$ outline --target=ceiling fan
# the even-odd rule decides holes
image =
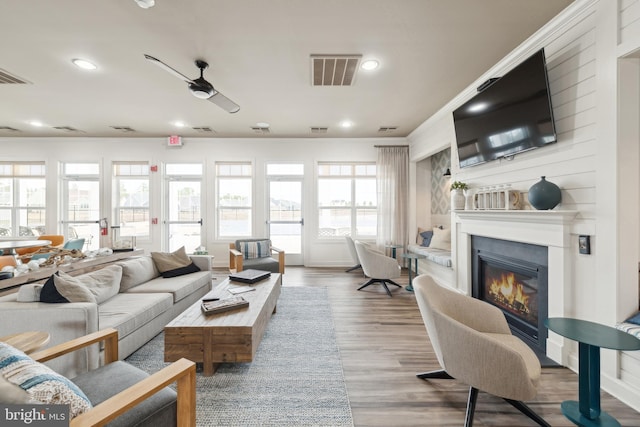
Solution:
[[[158,59],[144,53],[144,57],[159,66],[173,75],[188,83],[189,89],[194,96],[201,99],[207,99],[230,113],[235,113],[240,110],[239,106],[216,90],[203,76],[203,71],[208,67],[208,63],[202,60],[196,60],[195,64],[200,70],[200,77],[192,80]]]

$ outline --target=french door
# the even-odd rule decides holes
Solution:
[[[166,245],[169,251],[174,251],[184,246],[187,253],[191,253],[202,244],[202,231],[203,221],[201,188],[202,184],[202,164],[167,164],[165,169],[166,183],[166,190],[165,219],[164,224]]]
[[[302,236],[303,224],[303,200],[302,193],[303,183],[302,178],[286,177],[269,177],[268,196],[267,200],[269,204],[268,217],[269,235],[273,245],[285,251],[286,265],[303,265]]]

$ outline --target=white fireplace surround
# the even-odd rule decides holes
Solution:
[[[548,317],[572,317],[566,305],[572,282],[572,259],[570,230],[578,211],[538,211],[530,210],[508,211],[492,211],[470,210],[468,211],[454,211],[452,219],[452,225],[455,238],[452,239],[452,254],[455,254],[454,260],[457,288],[461,292],[471,296],[471,278],[472,274],[471,257],[471,236],[480,236],[544,246],[548,247]],[[563,353],[563,337],[550,333],[547,342],[547,356],[560,364],[568,355]]]

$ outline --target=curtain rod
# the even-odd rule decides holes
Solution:
[[[409,145],[374,145],[375,148],[383,148],[392,147],[409,148]]]

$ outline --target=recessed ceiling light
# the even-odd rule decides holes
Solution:
[[[155,0],[135,0],[135,1],[138,5],[139,6],[144,9],[147,9],[154,6],[155,4]]]
[[[257,124],[256,122],[256,127],[263,128],[269,128],[270,126],[270,124],[265,122],[258,122]]]
[[[353,126],[353,122],[352,122],[348,120],[345,120],[341,122],[340,125],[342,128],[351,128]]]
[[[365,60],[367,61],[363,61],[361,65],[361,68],[365,70],[373,70],[379,67],[379,62],[376,60]]]
[[[98,67],[94,64],[86,60],[77,58],[72,60],[72,63],[78,67],[87,70],[96,70],[97,68]]]
[[[35,120],[30,120],[28,123],[32,126],[37,127],[41,127],[45,125],[40,121],[36,120]]]
[[[184,122],[180,121],[176,121],[173,123],[175,127],[177,127],[181,128],[186,126],[186,124]]]

